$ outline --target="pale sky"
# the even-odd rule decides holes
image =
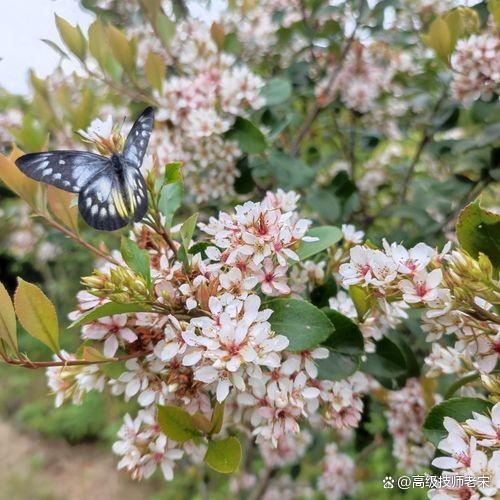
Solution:
[[[55,12],[73,24],[80,24],[85,33],[93,18],[92,14],[82,10],[77,0],[1,0],[0,35],[0,85],[13,93],[24,93],[28,91],[27,74],[28,68],[33,68],[39,76],[45,76],[51,72],[58,63],[60,56],[40,40],[44,39],[59,40],[54,19]],[[76,67],[77,63],[65,61],[65,68],[72,69]]]
[[[79,23],[85,34],[89,25],[93,20],[93,14],[80,8],[78,0],[0,0],[1,7],[0,26],[0,85],[13,93],[28,93],[27,73],[29,68],[33,68],[38,76],[44,77],[56,67],[60,59],[59,55],[40,39],[46,39],[58,41],[60,46],[64,47],[64,43],[60,42],[54,19],[54,12],[74,25]],[[222,0],[216,0],[213,4],[209,13],[194,0],[190,2],[190,10],[195,16],[209,20],[221,6]],[[78,68],[78,62],[65,60],[63,68],[69,71]]]

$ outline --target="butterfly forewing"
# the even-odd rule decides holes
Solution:
[[[24,155],[16,160],[16,164],[23,173],[32,179],[46,183],[70,192],[79,193],[92,179],[111,167],[111,163],[110,159],[100,155],[88,152],[72,151],[66,151],[65,150],[41,153],[32,153]]]
[[[135,122],[125,142],[123,153],[124,158],[137,168],[141,166],[148,144],[154,125],[154,113],[152,107],[147,107]]]

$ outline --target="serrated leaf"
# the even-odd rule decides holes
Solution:
[[[221,431],[223,423],[224,417],[225,406],[225,402],[219,403],[221,402],[216,402],[213,411],[212,415],[210,433],[213,434],[217,434]]]
[[[446,63],[449,64],[449,58],[453,50],[454,46],[451,33],[447,24],[441,17],[437,17],[431,24],[427,33],[422,37],[425,43],[434,50],[439,57]]]
[[[189,246],[195,230],[198,216],[198,213],[195,213],[187,219],[182,225],[180,231],[181,238],[184,248],[188,251]]]
[[[78,233],[78,207],[71,202],[77,198],[74,194],[66,192],[49,185],[47,188],[47,201],[51,211],[56,218],[75,233]]]
[[[370,309],[370,294],[367,289],[359,285],[350,285],[349,288],[349,294],[353,302],[358,315],[358,319],[362,320]]]
[[[493,405],[489,402],[483,399],[468,397],[454,398],[444,401],[433,407],[427,416],[423,426],[424,434],[433,444],[437,445],[442,438],[447,434],[443,424],[444,417],[448,416],[459,422],[463,422],[469,418],[472,418],[472,412],[476,412],[482,414],[486,413]]]
[[[100,362],[105,361],[110,359],[105,356],[99,351],[93,347],[89,346],[83,346],[81,357],[82,360],[96,362]]]
[[[39,184],[26,176],[18,169],[14,162],[17,157],[21,156],[22,152],[16,148],[9,158],[0,154],[0,179],[7,187],[32,206],[34,206],[38,190],[39,190]]]
[[[211,26],[210,31],[211,36],[213,40],[220,50],[223,46],[225,38],[225,33],[224,26],[221,24],[214,21]]]
[[[129,267],[145,279],[148,286],[151,284],[151,276],[150,257],[146,249],[141,249],[135,242],[125,237],[122,237],[120,251],[124,260]]]
[[[267,141],[264,135],[256,125],[246,118],[237,117],[231,129],[225,133],[225,137],[228,139],[237,141],[241,150],[246,153],[251,154],[255,154],[263,152],[267,147]]]
[[[481,252],[487,256],[495,267],[500,267],[500,214],[481,208],[478,199],[464,208],[459,216],[456,227],[456,232],[457,238],[460,244],[473,258],[477,258]]]
[[[210,441],[205,457],[205,463],[218,472],[226,474],[234,472],[238,469],[242,455],[242,450],[241,445],[235,437],[230,437],[226,439],[218,441]]]
[[[338,228],[334,226],[322,226],[311,229],[306,236],[318,238],[318,241],[310,242],[301,241],[296,251],[297,254],[302,261],[333,246],[342,239],[342,231]]]
[[[110,26],[107,31],[109,43],[114,56],[123,69],[130,75],[134,74],[135,64],[135,53],[133,45],[127,38],[123,32],[113,26]]]
[[[200,433],[192,419],[191,415],[186,411],[179,407],[170,405],[166,406],[157,405],[157,419],[161,430],[168,438],[181,443],[200,436]]]
[[[159,92],[161,92],[163,87],[163,83],[165,79],[166,71],[166,67],[165,62],[162,56],[152,51],[150,51],[145,61],[144,70],[146,77],[151,85]]]
[[[57,315],[54,305],[38,287],[19,278],[18,280],[19,284],[14,297],[15,310],[21,324],[28,333],[39,340],[50,348],[53,352],[58,353],[60,349],[59,342],[59,328]]]
[[[155,24],[157,32],[164,46],[167,48],[175,32],[175,23],[167,16],[161,12],[159,12],[156,17]]]
[[[321,310],[309,303],[302,300],[294,299],[272,299],[265,303],[265,307],[274,310],[269,320],[274,331],[278,334],[286,336],[289,341],[288,351],[297,352],[314,348],[327,339],[333,331],[334,327],[328,318]]]
[[[17,332],[17,327],[14,307],[11,299],[4,285],[0,281],[0,339],[4,341],[6,345],[10,347],[14,353],[18,353]]]
[[[65,59],[69,58],[68,54],[61,49],[56,43],[51,40],[47,39],[42,39],[40,40],[61,56],[61,58]]]
[[[174,183],[165,185],[161,191],[158,206],[161,213],[165,216],[166,220],[165,225],[169,228],[171,227],[173,219],[175,213],[182,203],[184,192],[182,182],[174,182]]]
[[[166,184],[169,184],[177,182],[182,182],[182,174],[181,169],[184,163],[180,162],[172,162],[165,165],[165,174],[164,179]]]
[[[124,304],[109,302],[95,308],[85,314],[73,322],[68,328],[78,327],[96,320],[103,317],[107,317],[116,314],[121,314],[139,312],[151,312],[151,308],[140,304]]]
[[[87,47],[87,42],[81,30],[78,26],[73,26],[67,21],[61,17],[55,14],[56,25],[59,33],[63,41],[70,51],[82,61],[85,59]]]

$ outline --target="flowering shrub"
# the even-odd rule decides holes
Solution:
[[[0,157],[0,179],[24,204],[10,196],[1,207],[8,253],[19,258],[33,251],[50,284],[51,271],[75,243],[94,260],[93,272],[75,264],[82,284],[68,318],[81,343],[70,348],[60,330],[64,321],[41,288],[20,278],[16,288],[0,285],[0,355],[7,365],[44,370],[56,406],[84,404],[91,390],[115,395],[121,423],[112,447],[119,467],[137,481],[156,475],[173,482],[186,475],[199,488],[202,499],[218,490],[247,498],[383,498],[388,474],[434,474],[437,485],[428,480],[429,498],[495,498],[500,492],[498,467],[500,318],[498,185],[498,1],[475,8],[456,7],[452,2],[364,2],[290,1],[230,2],[211,23],[191,17],[184,2],[145,1],[86,1],[97,17],[86,34],[57,16],[56,23],[64,45],[57,51],[80,62],[83,72],[68,79],[60,69],[43,81],[32,74],[33,99],[8,99],[10,111],[1,118],[0,142],[19,144]],[[141,171],[146,180],[149,208],[144,218],[114,239],[81,227],[72,195],[27,179],[14,165],[22,150],[39,151],[49,141],[52,148],[115,150],[124,142],[119,124],[146,104],[155,106],[157,122]],[[25,353],[24,332],[16,324],[54,353],[53,360]],[[474,478],[473,483],[450,488],[451,476]],[[226,486],[217,474],[234,474]],[[70,268],[54,273],[62,283]]]

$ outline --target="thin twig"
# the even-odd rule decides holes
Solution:
[[[406,173],[400,193],[399,200],[398,200],[400,204],[405,202],[410,182],[425,146],[430,142],[434,134],[430,129],[430,126],[425,126],[422,132],[421,138],[412,161]],[[447,95],[447,88],[445,88],[435,105],[428,122],[432,122],[436,114]]]
[[[297,154],[301,144],[322,109],[330,103],[328,97],[323,104],[317,100],[311,108],[290,147],[290,153],[293,157]],[[332,72],[326,86],[328,93],[333,88],[342,70],[346,57],[349,52],[355,37],[355,35],[360,23],[360,19],[361,15],[359,15],[352,33],[345,45],[339,58],[339,62]]]
[[[34,209],[33,214],[43,219],[45,223],[56,229],[60,232],[72,239],[76,242],[100,257],[115,265],[121,265],[118,261],[108,254],[96,247],[95,247],[81,238],[80,236],[69,229],[58,223],[52,219],[45,213]]]
[[[259,478],[259,485],[249,498],[249,500],[260,500],[263,496],[269,486],[270,482],[277,472],[279,470],[276,468],[266,468],[263,477]]]
[[[89,360],[73,360],[51,361],[34,361],[27,359],[14,359],[7,357],[3,357],[4,362],[10,365],[18,366],[26,368],[33,369],[52,367],[81,366],[91,365],[95,364],[114,363],[136,358],[145,355],[145,352],[137,352],[139,353],[130,354],[108,359],[88,361]]]

